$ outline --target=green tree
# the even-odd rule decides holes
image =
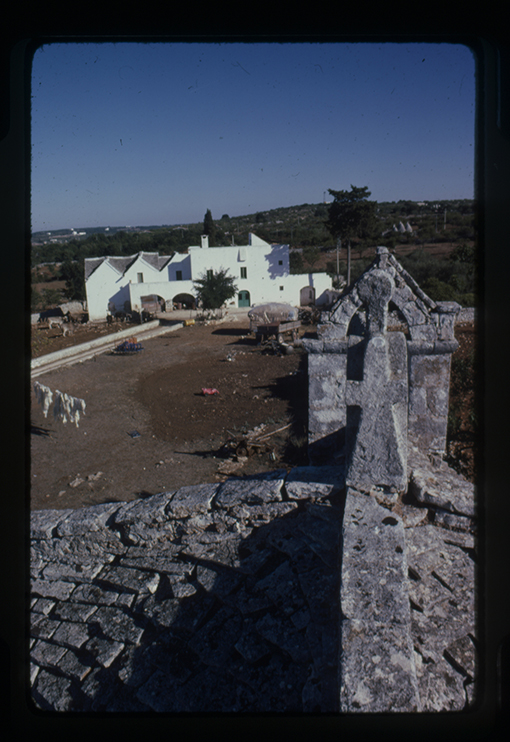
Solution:
[[[67,296],[71,300],[85,300],[84,261],[75,261],[65,260],[61,266],[60,273],[63,280],[65,280],[65,288]]]
[[[211,210],[208,208],[204,217],[203,228],[203,234],[208,236],[209,240],[209,246],[216,246],[216,227],[212,215]]]
[[[377,202],[367,200],[371,193],[367,187],[356,187],[351,185],[351,191],[336,191],[328,188],[329,193],[334,199],[329,207],[326,225],[333,237],[347,240],[347,285],[350,285],[350,265],[351,239],[355,237],[364,237],[373,233],[376,226],[376,214]]]
[[[289,255],[290,273],[293,274],[299,274],[304,272],[304,262],[301,253],[296,251],[292,251]]]
[[[50,288],[52,289],[43,289],[42,296],[42,304],[44,308],[52,308],[57,306],[65,301],[65,297],[64,297],[62,292],[58,289]]]
[[[40,292],[36,289],[32,287],[31,292],[31,308],[32,312],[36,312],[43,308],[43,298]]]
[[[201,304],[204,309],[216,309],[221,307],[227,301],[235,296],[237,291],[237,287],[234,277],[227,275],[228,270],[221,268],[218,272],[209,271],[193,282],[197,301]]]
[[[321,256],[321,252],[319,248],[315,246],[308,246],[303,249],[303,255],[311,270],[313,273],[313,269],[319,260]]]

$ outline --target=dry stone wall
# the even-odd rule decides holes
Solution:
[[[459,305],[431,302],[385,248],[378,248],[377,260],[323,320],[316,340],[309,340],[310,458],[322,464],[191,487],[127,503],[109,503],[79,510],[39,511],[31,515],[30,695],[37,709],[52,711],[362,713],[462,711],[474,702],[477,676],[477,637],[475,598],[477,552],[475,489],[443,463],[454,321]],[[392,308],[401,325],[388,332]]]
[[[304,344],[309,353],[309,450],[311,462],[343,461],[347,472],[342,534],[340,605],[340,670],[339,709],[346,712],[410,712],[458,708],[461,680],[454,681],[448,674],[455,652],[452,647],[472,648],[475,634],[473,601],[464,602],[462,619],[455,615],[460,603],[448,595],[453,577],[445,572],[463,559],[448,552],[435,527],[442,525],[466,531],[465,519],[474,517],[474,490],[447,475],[443,467],[439,483],[430,474],[431,460],[441,460],[446,444],[451,353],[455,350],[454,323],[460,307],[454,303],[431,301],[385,247],[378,247],[375,261],[337,302],[330,313],[323,315],[317,338]],[[433,526],[407,532],[402,509],[404,496],[433,507]],[[450,646],[438,654],[427,650],[427,632],[447,615],[455,629]],[[431,570],[415,562],[415,551],[426,557],[427,545],[439,552]],[[473,595],[474,574],[464,556],[464,573],[473,581],[469,596]],[[400,322],[388,331],[390,307]],[[466,687],[473,682],[473,665],[465,673]],[[411,444],[414,469],[409,476],[408,448]],[[432,607],[422,605],[424,596],[435,603]],[[447,565],[441,577],[436,567]]]
[[[339,712],[341,673],[355,673],[357,711],[365,711],[371,690],[364,679],[383,665],[385,646],[367,647],[352,615],[350,625],[355,646],[370,650],[358,654],[359,661],[342,670],[339,665],[340,631],[340,575],[342,567],[342,523],[345,504],[344,467],[301,467],[262,478],[228,480],[223,484],[205,484],[126,503],[109,503],[76,510],[46,510],[31,513],[30,681],[33,704],[40,710],[86,712]],[[385,554],[401,546],[410,576],[387,587],[395,592],[402,615],[409,616],[415,675],[411,683],[405,661],[395,657],[393,678],[378,679],[381,696],[405,703],[418,692],[421,711],[461,710],[473,699],[476,661],[473,622],[475,550],[472,487],[447,467],[434,470],[428,457],[410,449],[409,472],[416,496],[388,500],[380,492],[373,508],[379,519],[397,519],[400,525],[382,524],[391,534]],[[365,581],[366,597],[384,625],[392,604],[384,605],[384,585],[371,598],[370,583]],[[357,561],[360,529],[347,537]],[[459,519],[452,525],[436,515],[441,513]],[[396,562],[399,578],[405,578],[403,563]],[[408,584],[410,598],[407,609],[403,584]]]

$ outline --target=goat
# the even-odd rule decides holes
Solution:
[[[65,326],[66,321],[66,317],[53,317],[49,319],[49,329],[52,329],[54,327],[60,328],[62,331],[62,335],[65,336],[69,333],[71,328]]]

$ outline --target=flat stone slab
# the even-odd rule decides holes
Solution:
[[[308,467],[297,467],[290,472],[285,481],[285,489],[289,498],[298,500],[312,497],[315,499],[329,496],[343,489],[345,485],[345,466],[310,466]]]
[[[31,513],[30,519],[31,539],[46,539],[52,536],[61,522],[76,511],[70,509],[64,510],[45,510],[35,511]]]
[[[343,538],[340,603],[342,617],[340,671],[341,676],[340,707],[342,711],[414,711],[420,709],[411,631],[411,618],[408,591],[408,573],[404,527],[401,517],[377,503],[374,497],[348,488],[342,530]]]
[[[178,518],[189,517],[201,513],[205,513],[209,511],[211,507],[211,503],[218,489],[219,484],[201,484],[203,485],[189,486],[180,488],[173,497],[169,506],[169,511],[174,518]]]
[[[415,662],[409,633],[401,630],[401,625],[355,619],[342,621],[341,633],[342,650],[341,671],[340,706],[342,712],[372,713],[397,712],[412,712],[421,711]]]
[[[282,500],[282,488],[285,480],[286,470],[277,470],[265,476],[258,476],[240,479],[234,479],[228,480],[221,485],[215,499],[215,505],[218,507],[228,508],[241,503],[246,503],[250,505],[263,504]]]
[[[475,486],[461,477],[443,462],[434,470],[431,466],[426,456],[415,447],[410,447],[408,464],[410,469],[409,492],[417,501],[426,505],[460,515],[472,517],[476,516]]]
[[[91,532],[97,532],[104,528],[107,521],[115,512],[119,510],[119,503],[106,503],[79,509],[71,512],[72,513],[57,525],[56,533],[59,537],[68,536],[74,536]]]

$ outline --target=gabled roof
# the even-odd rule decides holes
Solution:
[[[104,260],[104,258],[86,258],[84,262],[85,266],[84,265],[85,275],[85,280],[87,280],[90,276],[96,269]]]
[[[128,256],[107,256],[100,258],[85,258],[85,279],[86,281],[100,265],[106,262],[120,274],[118,275],[122,275],[140,258],[154,268],[160,271],[164,268],[171,259],[173,255],[167,256],[161,256],[156,252],[141,252]]]

